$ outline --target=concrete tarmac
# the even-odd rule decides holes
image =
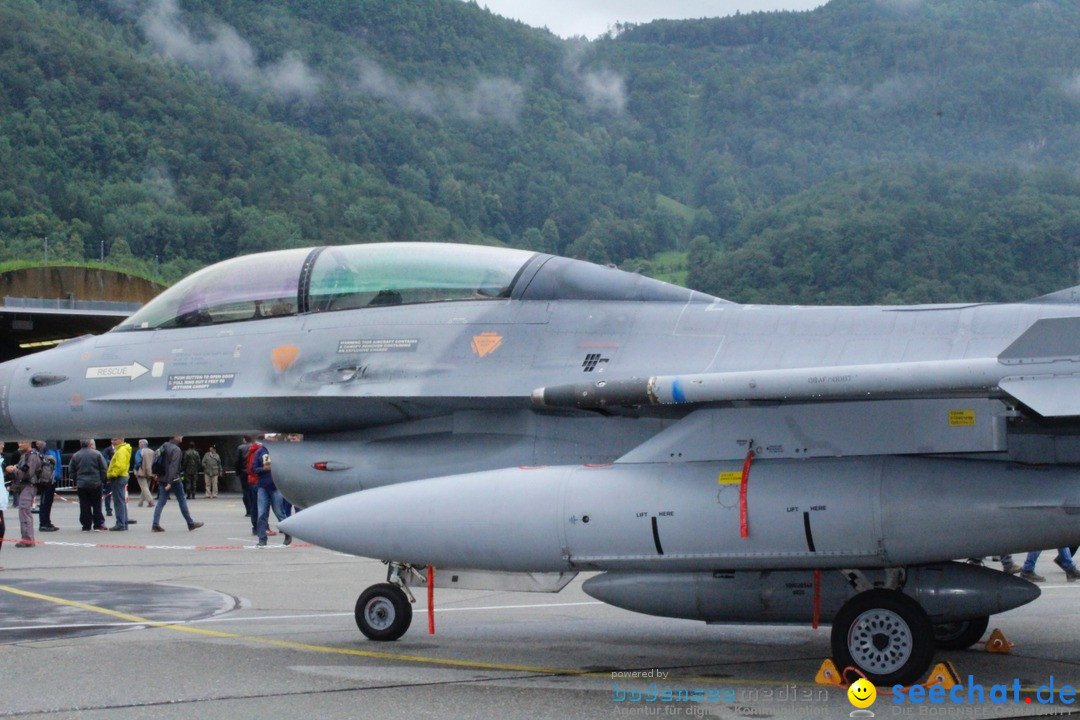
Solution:
[[[18,550],[17,510],[6,509],[7,532],[0,563],[0,718],[171,719],[473,718],[680,717],[762,718],[847,717],[855,710],[843,690],[814,684],[814,676],[829,651],[829,628],[733,625],[717,626],[637,615],[597,603],[580,591],[580,578],[556,595],[436,589],[435,635],[427,633],[426,594],[418,589],[412,629],[397,643],[368,642],[355,627],[353,605],[363,588],[385,580],[385,565],[302,545],[283,547],[281,534],[257,550],[238,495],[190,501],[191,513],[206,526],[189,533],[173,500],[164,510],[165,533],[150,533],[152,509],[128,505],[137,522],[128,532],[84,533],[79,530],[77,504],[58,500],[52,516],[60,532],[38,534],[39,547]],[[1037,568],[1048,580],[1038,601],[990,620],[1015,646],[1010,656],[973,650],[938,653],[938,659],[952,661],[964,687],[954,695],[963,702],[896,703],[883,687],[870,711],[880,718],[925,715],[999,718],[1079,713],[1062,686],[1080,687],[1080,583],[1068,583],[1047,552]],[[1055,703],[1043,703],[1053,682]],[[982,687],[980,704],[971,684]]]

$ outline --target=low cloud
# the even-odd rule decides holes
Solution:
[[[139,21],[148,41],[164,57],[205,72],[222,81],[246,89],[269,89],[283,98],[310,97],[318,91],[321,81],[296,53],[288,53],[278,62],[260,65],[253,48],[235,29],[224,23],[212,23],[208,28],[206,37],[199,37],[183,22],[176,0],[153,0],[142,14]]]
[[[831,84],[826,84],[803,90],[799,94],[798,99],[803,103],[820,105],[829,107],[836,106],[843,106],[851,104],[864,94],[862,90],[852,85],[841,84],[837,85]]]
[[[887,8],[902,11],[911,11],[919,8],[925,4],[925,0],[877,0],[878,4]]]
[[[929,85],[924,78],[913,76],[897,76],[883,81],[869,88],[865,88],[844,84],[830,84],[820,85],[803,91],[798,95],[801,102],[829,107],[841,107],[857,105],[865,105],[872,108],[889,108],[915,102],[924,96]]]
[[[148,168],[143,175],[141,183],[145,194],[160,206],[164,206],[174,201],[177,195],[175,183],[167,166],[161,165]]]
[[[625,82],[621,75],[608,69],[585,72],[580,76],[587,105],[592,111],[608,111],[620,115],[625,109],[627,99],[626,94]]]
[[[925,79],[913,76],[899,76],[885,80],[871,88],[867,96],[870,101],[879,106],[892,106],[910,103],[924,96],[929,84]]]
[[[516,123],[523,103],[524,89],[516,82],[507,78],[481,78],[471,88],[449,87],[437,87],[423,81],[406,82],[388,72],[378,64],[368,59],[358,60],[358,88],[361,92],[390,103],[407,111],[431,117],[446,118],[470,121],[491,120],[511,124]]]
[[[1071,78],[1066,80],[1063,85],[1063,92],[1069,97],[1076,100],[1080,100],[1080,71]]]
[[[594,70],[587,70],[583,68],[585,58],[590,49],[588,41],[571,41],[566,45],[569,49],[564,65],[584,99],[591,112],[609,112],[617,115],[624,113],[627,102],[626,85],[623,76],[612,70],[605,68]]]

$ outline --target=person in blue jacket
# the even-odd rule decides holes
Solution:
[[[286,517],[282,503],[283,499],[273,480],[270,454],[264,443],[266,436],[261,434],[251,445],[248,450],[248,463],[249,483],[253,480],[256,491],[257,520],[256,531],[258,538],[257,547],[267,546],[268,521],[269,513],[271,507],[279,522]],[[285,533],[283,545],[291,545],[292,537]]]

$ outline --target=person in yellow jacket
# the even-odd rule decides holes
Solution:
[[[128,520],[126,504],[127,500],[127,488],[131,463],[132,447],[122,438],[112,438],[112,444],[114,452],[107,469],[107,478],[112,484],[112,492],[116,523],[109,529],[113,531],[127,531]]]

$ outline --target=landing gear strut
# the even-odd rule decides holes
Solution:
[[[929,668],[935,648],[934,631],[928,616],[917,602],[898,590],[874,589],[858,593],[843,605],[833,621],[831,639],[833,657],[842,669],[849,666],[858,668],[872,684],[887,686],[896,684],[907,685],[919,681]]]
[[[410,627],[413,615],[411,603],[416,601],[409,590],[406,578],[414,574],[418,577],[423,577],[411,566],[399,563],[389,563],[387,582],[368,587],[358,598],[355,609],[355,620],[360,631],[368,638],[375,641],[393,641],[401,637]]]

